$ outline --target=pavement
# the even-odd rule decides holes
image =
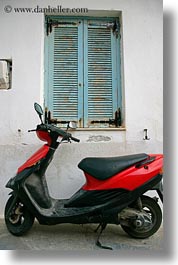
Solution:
[[[0,219],[0,250],[45,250],[70,251],[68,250],[77,251],[90,251],[94,250],[107,251],[112,251],[110,250],[104,250],[95,245],[97,234],[94,230],[96,229],[97,225],[93,224],[80,225],[70,224],[61,224],[53,226],[48,226],[40,225],[36,221],[30,231],[25,235],[20,237],[16,237],[10,234],[7,230],[3,219]],[[163,252],[163,226],[161,226],[158,232],[149,238],[145,239],[137,239],[131,238],[124,232],[120,226],[114,225],[108,225],[100,237],[100,241],[103,245],[112,247],[113,250],[119,251],[123,250],[130,251],[131,254],[137,250],[149,252],[154,253],[158,253]]]

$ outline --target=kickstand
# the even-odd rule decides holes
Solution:
[[[97,237],[96,244],[96,246],[101,247],[99,248],[106,249],[113,250],[111,247],[105,246],[100,243],[99,239],[104,229],[106,228],[107,224],[105,223],[103,223],[99,224],[99,225],[95,231],[96,233],[101,226],[101,229]]]

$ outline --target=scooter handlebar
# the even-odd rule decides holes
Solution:
[[[38,125],[36,130],[45,130],[43,131],[49,130],[53,132],[59,133],[57,134],[62,137],[63,137],[63,140],[72,140],[76,142],[80,142],[80,139],[73,137],[70,133],[66,132],[65,131],[61,129],[56,127],[57,126],[52,125],[40,124],[42,125]]]
[[[33,132],[37,130],[35,129],[32,129],[28,130],[28,132]]]
[[[59,132],[57,133],[65,139],[66,137],[66,139],[70,139],[76,142],[80,142],[80,139],[74,137],[69,133],[66,132],[59,128],[55,127],[53,127],[56,132]]]
[[[76,142],[80,142],[80,139],[76,138],[71,136],[70,139]]]

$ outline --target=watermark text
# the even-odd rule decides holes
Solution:
[[[32,13],[36,14],[40,13],[49,14],[75,14],[88,13],[88,9],[86,8],[70,8],[62,7],[62,5],[59,5],[55,7],[51,7],[49,4],[47,7],[40,7],[38,4],[37,6],[33,8],[25,7],[13,7],[10,5],[6,5],[4,8],[5,13]]]

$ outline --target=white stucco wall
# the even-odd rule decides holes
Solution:
[[[47,175],[51,196],[62,198],[68,198],[85,182],[84,177],[77,167],[78,162],[85,156],[111,156],[129,154],[140,152],[157,153],[162,153],[163,136],[162,132],[163,128],[162,105],[163,88],[162,55],[163,51],[162,42],[162,0],[141,0],[79,1],[61,0],[60,4],[64,7],[84,7],[90,9],[90,14],[122,11],[122,64],[125,116],[126,131],[76,131],[73,135],[81,139],[81,144],[65,144],[58,150],[54,159],[54,163],[50,165]],[[33,133],[29,134],[27,130],[35,127],[39,120],[33,109],[33,102],[43,103],[44,81],[44,13],[26,13],[4,12],[4,7],[8,5],[15,7],[34,7],[38,5],[42,7],[59,5],[59,1],[11,0],[0,0],[0,23],[1,27],[0,44],[0,59],[12,59],[12,88],[8,91],[0,90],[0,104],[1,108],[0,129],[0,215],[2,215],[9,191],[4,187],[8,179],[13,176],[16,170],[41,144]],[[148,128],[149,141],[143,141],[143,128]],[[99,135],[109,137],[110,141],[104,141],[109,138],[95,137]]]

